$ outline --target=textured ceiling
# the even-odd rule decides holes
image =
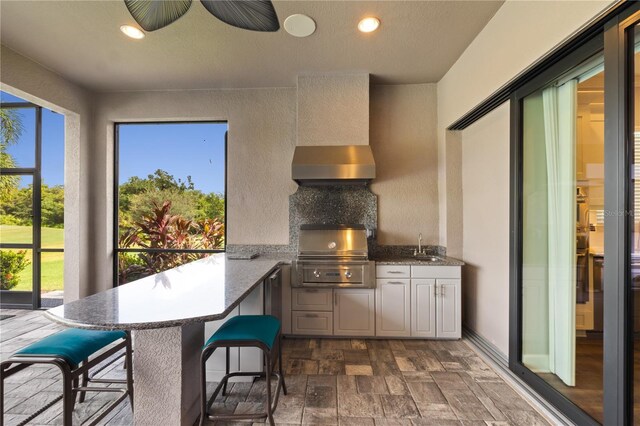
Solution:
[[[303,73],[368,72],[376,83],[422,83],[438,81],[452,65],[501,5],[502,1],[274,1],[281,24],[289,14],[305,13],[317,22],[317,31],[309,38],[294,38],[282,29],[276,33],[260,33],[233,28],[216,19],[196,0],[186,15],[167,27],[148,34],[143,40],[133,41],[120,33],[119,26],[133,21],[122,1],[18,1],[2,0],[0,4],[0,43],[85,87],[100,91],[130,90],[272,87],[295,86],[296,75]],[[377,32],[365,35],[358,32],[356,26],[359,19],[370,14],[380,17],[382,24]]]

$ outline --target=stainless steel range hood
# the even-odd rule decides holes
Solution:
[[[375,164],[371,148],[367,145],[348,145],[344,146],[299,146],[295,148],[292,166],[292,178],[300,185],[312,186],[317,185],[336,185],[340,184],[367,185],[371,179],[375,178]]]

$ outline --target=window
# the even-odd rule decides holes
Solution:
[[[2,129],[0,149],[0,257],[2,274],[0,278],[0,291],[2,295],[2,306],[30,307],[34,308],[58,306],[63,303],[64,247],[64,116],[1,91],[0,96],[0,114]]]
[[[116,125],[116,194],[115,221],[117,225],[114,237],[117,256],[114,262],[116,285],[122,284],[160,272],[206,256],[211,253],[224,251],[225,244],[226,140],[227,124],[218,122],[199,122],[195,123],[137,123]]]

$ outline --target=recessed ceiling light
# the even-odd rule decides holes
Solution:
[[[291,35],[298,37],[306,37],[314,33],[316,29],[316,24],[313,19],[308,16],[301,14],[295,14],[286,18],[284,22],[284,27],[287,32]]]
[[[361,32],[368,33],[375,31],[379,26],[380,25],[380,21],[378,18],[374,17],[369,17],[362,19],[358,24],[358,28]]]
[[[138,28],[135,27],[130,25],[121,25],[120,30],[127,36],[134,39],[141,39],[145,37],[145,35],[143,31]]]

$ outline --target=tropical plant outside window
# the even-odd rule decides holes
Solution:
[[[118,194],[117,275],[119,285],[190,262],[224,250],[225,242],[225,147],[226,123],[151,123],[147,124],[119,124],[117,128]]]

